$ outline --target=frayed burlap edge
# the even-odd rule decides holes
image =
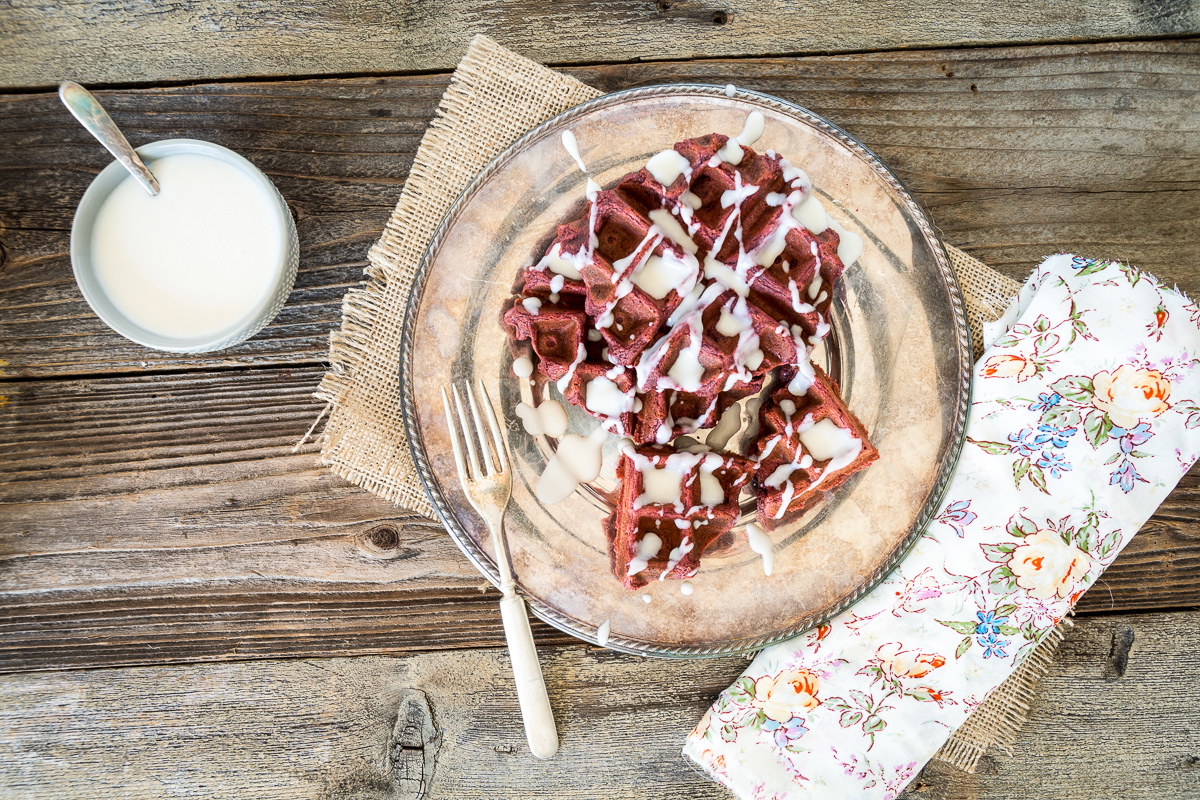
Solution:
[[[979,359],[984,351],[982,323],[996,320],[1003,314],[1020,289],[1020,283],[998,272],[960,249],[946,244],[947,255],[958,279],[966,307],[970,330],[974,358]]]
[[[1013,746],[1031,708],[1030,703],[1040,682],[1054,662],[1055,654],[1073,623],[1068,616],[1055,626],[1003,683],[999,685],[953,734],[933,757],[971,773],[975,772],[981,759],[990,747],[996,747],[1011,755]]]
[[[481,35],[472,40],[419,147],[405,187],[379,241],[369,250],[366,284],[349,291],[344,299],[342,329],[331,334],[330,367],[315,395],[328,403],[329,417],[322,436],[321,458],[336,474],[389,501],[436,518],[412,463],[404,432],[399,375],[401,331],[409,293],[426,246],[451,205],[481,169],[525,131],[571,107],[602,93],[521,57]]]
[[[401,333],[409,292],[427,244],[451,205],[482,168],[526,131],[569,108],[601,94],[594,88],[521,57],[481,35],[472,40],[420,145],[404,189],[379,241],[369,251],[365,285],[349,290],[343,302],[343,327],[331,335],[330,366],[315,395],[326,402],[329,418],[322,435],[321,460],[338,475],[390,502],[435,518],[411,459],[402,422],[399,376]],[[1001,686],[997,688],[935,756],[970,772],[990,745],[1009,748],[1030,707],[1026,701],[1049,665],[1062,634],[1060,625]],[[976,359],[982,353],[981,323],[999,318],[1020,286],[959,249],[946,246],[963,291]]]

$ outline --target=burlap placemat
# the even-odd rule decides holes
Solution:
[[[409,293],[425,248],[450,206],[481,169],[527,130],[602,92],[515,54],[482,35],[474,37],[421,143],[405,187],[380,240],[370,249],[366,283],[344,296],[342,330],[331,334],[330,367],[315,394],[327,402],[328,421],[322,435],[321,460],[340,476],[391,502],[435,518],[413,465],[405,438],[398,373],[402,325]],[[938,757],[970,771],[990,745],[1007,747],[1023,722],[1032,690],[1051,660],[1062,635],[1049,637],[970,718],[939,752]],[[976,356],[982,352],[981,323],[999,317],[1020,285],[954,247],[946,246],[963,292]]]

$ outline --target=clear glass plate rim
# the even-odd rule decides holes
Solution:
[[[963,447],[971,392],[971,363],[970,336],[961,288],[937,231],[905,186],[872,151],[846,131],[812,111],[775,96],[737,87],[731,96],[725,86],[705,84],[662,84],[629,89],[603,95],[575,106],[529,130],[485,166],[448,209],[423,254],[410,290],[402,326],[400,380],[402,391],[402,415],[411,457],[429,501],[460,550],[494,585],[500,580],[488,554],[476,549],[474,541],[453,512],[431,468],[416,416],[413,382],[407,379],[411,369],[415,336],[415,320],[430,273],[430,267],[462,211],[489,180],[533,141],[581,116],[631,100],[668,95],[740,100],[760,105],[793,118],[832,137],[866,163],[899,197],[930,247],[949,300],[955,324],[955,341],[959,363],[958,398],[948,444],[939,473],[927,500],[899,546],[863,582],[859,589],[839,602],[785,630],[752,637],[704,645],[674,646],[611,635],[605,646],[611,649],[638,655],[671,658],[707,658],[752,651],[798,636],[849,608],[882,581],[908,553],[932,519],[941,502]],[[536,597],[523,592],[527,605],[543,620],[558,629],[590,643],[597,643],[593,631]]]

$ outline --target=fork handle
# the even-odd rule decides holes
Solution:
[[[512,665],[518,698],[528,742],[532,753],[538,758],[547,759],[557,752],[560,743],[533,639],[525,604],[522,598],[510,587],[500,602],[501,614]]]

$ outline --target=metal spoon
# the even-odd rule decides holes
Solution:
[[[158,195],[160,188],[157,180],[94,96],[78,83],[65,82],[60,85],[59,92],[60,99],[72,114],[125,168],[151,195]]]

